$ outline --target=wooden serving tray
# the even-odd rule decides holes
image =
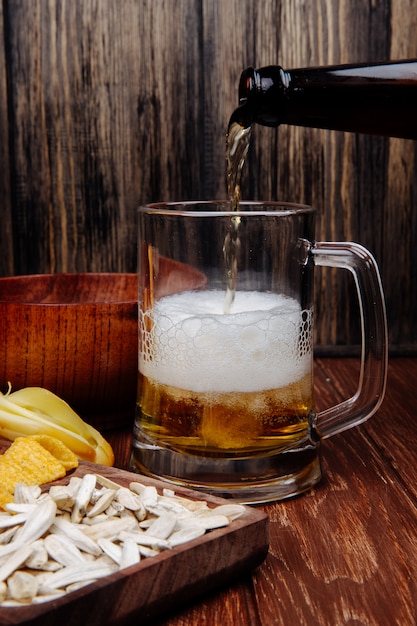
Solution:
[[[0,607],[0,625],[78,626],[85,624],[92,626],[121,625],[136,622],[141,624],[185,603],[214,588],[225,585],[235,577],[258,566],[264,559],[268,551],[269,539],[267,514],[254,508],[246,507],[246,512],[227,527],[210,531],[200,538],[153,557],[142,560],[139,564],[113,574],[60,598],[43,604],[20,607]],[[178,487],[134,473],[99,465],[81,462],[79,467],[70,474],[81,476],[92,471],[127,487],[132,480],[156,486],[159,492],[165,487],[173,488],[177,494],[196,500],[205,500],[210,505],[224,504],[227,500]],[[65,483],[68,477],[55,483]]]

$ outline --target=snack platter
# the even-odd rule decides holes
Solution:
[[[0,606],[0,625],[14,625],[73,626],[88,622],[89,626],[121,625],[131,623],[134,618],[142,623],[164,614],[217,587],[222,587],[234,578],[257,567],[264,559],[268,551],[268,516],[260,510],[246,506],[243,515],[232,521],[228,526],[211,530],[202,536],[152,557],[143,559],[139,563],[99,579],[88,585],[47,602],[14,607]],[[72,476],[82,477],[93,472],[126,488],[133,481],[156,487],[159,494],[166,488],[174,489],[176,495],[198,502],[206,502],[210,509],[231,501],[183,488],[173,487],[164,482],[116,468],[81,462],[78,467],[64,478],[54,481],[54,485],[66,485]],[[0,451],[6,447],[0,443]],[[45,484],[44,489],[51,487]]]

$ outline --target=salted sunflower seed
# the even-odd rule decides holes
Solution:
[[[122,553],[122,548],[117,544],[105,538],[100,538],[97,543],[104,553],[108,555],[114,562],[120,565]]]
[[[132,511],[144,510],[144,505],[140,497],[132,492],[129,488],[121,487],[116,493],[116,499],[120,504],[123,507]]]
[[[245,508],[243,505],[235,504],[225,504],[217,506],[213,509],[207,509],[205,514],[209,516],[218,515],[222,515],[226,516],[230,520],[234,520],[242,516],[245,512]],[[200,515],[204,514],[200,512]]]
[[[60,534],[70,539],[79,549],[96,556],[100,556],[101,551],[96,542],[89,537],[85,535],[83,531],[75,525],[65,519],[56,518],[51,528],[52,533]]]
[[[110,506],[114,499],[117,490],[111,489],[106,489],[102,495],[98,498],[93,506],[87,513],[87,517],[91,518],[101,514]]]
[[[213,530],[217,528],[221,528],[229,525],[230,521],[225,515],[203,515],[205,516],[198,517],[178,519],[177,522],[177,529],[188,528],[198,526],[206,530]]]
[[[23,513],[16,515],[8,515],[10,514],[0,516],[0,528],[8,528],[12,526],[18,526],[23,523],[27,521],[28,517],[28,513]]]
[[[73,491],[69,487],[58,485],[60,486],[51,486],[49,493],[50,497],[54,500],[57,505],[58,509],[64,510],[71,511],[75,501],[75,497]]]
[[[121,531],[134,529],[135,525],[131,518],[110,518],[109,520],[92,526],[84,526],[84,532],[85,536],[94,541],[96,541],[100,538],[106,538],[111,540],[117,537]]]
[[[12,599],[30,601],[38,594],[39,584],[35,576],[27,572],[15,571],[8,579],[7,583],[9,594]]]
[[[184,528],[173,533],[171,535],[169,538],[169,543],[171,547],[177,546],[199,538],[204,535],[206,531],[203,527],[199,526]]]
[[[10,503],[6,504],[4,508],[11,513],[16,513],[25,514],[29,517],[35,510],[38,506],[36,502],[34,503]]]
[[[131,566],[138,564],[140,561],[140,553],[139,549],[138,544],[128,537],[122,544],[121,556],[119,565],[120,569],[124,569]]]
[[[171,546],[167,540],[156,537],[150,535],[145,532],[134,532],[122,531],[119,536],[120,541],[125,541],[129,538],[136,543],[141,546],[149,547],[155,550],[166,550],[171,548]]]
[[[30,544],[41,537],[49,528],[53,522],[56,514],[57,508],[56,504],[51,498],[40,503],[37,508],[28,518],[22,527],[15,534],[12,541],[15,542]]]
[[[80,522],[82,518],[86,515],[88,505],[96,485],[97,477],[93,474],[86,474],[83,478],[76,495],[74,506],[72,510],[71,517],[71,522]]]
[[[166,539],[170,536],[174,529],[176,525],[177,521],[177,517],[171,512],[164,512],[161,516],[156,518],[154,521],[145,532],[146,533],[154,537],[161,539]]]
[[[148,510],[152,507],[156,507],[158,500],[158,494],[156,488],[152,486],[145,486],[143,490],[139,494],[144,507]],[[137,487],[138,483],[131,483],[131,487],[132,491],[135,491]]]
[[[71,565],[60,570],[49,578],[47,584],[47,589],[62,589],[70,584],[83,581],[92,580],[112,574],[116,569],[110,566],[107,561],[103,563],[100,559],[93,562],[80,565]]]
[[[44,538],[44,545],[47,552],[53,560],[62,565],[67,566],[86,562],[86,560],[82,553],[68,538],[61,535],[51,534]]]
[[[16,504],[29,503],[35,503],[41,494],[41,490],[39,486],[29,486],[23,483],[16,483],[14,490],[14,501]]]
[[[0,533],[0,546],[3,545],[7,544],[12,538],[17,530],[18,526],[13,526],[9,528]]]
[[[32,569],[41,570],[45,567],[48,560],[48,553],[45,547],[43,539],[40,539],[32,543],[32,552],[30,556],[26,561],[26,566]]]
[[[22,565],[24,564],[26,560],[30,555],[32,550],[31,546],[26,544],[27,545],[20,545],[8,558],[0,567],[0,581],[4,581],[15,571]]]

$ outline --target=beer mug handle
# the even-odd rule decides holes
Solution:
[[[362,340],[361,353],[361,364],[358,388],[354,396],[317,414],[313,430],[319,439],[327,438],[359,424],[371,417],[379,407],[384,397],[387,373],[388,349],[388,336],[384,296],[378,266],[369,251],[359,244],[348,242],[335,243],[331,242],[317,242],[312,246],[311,251],[315,265],[348,269],[352,273],[355,281],[359,302]]]

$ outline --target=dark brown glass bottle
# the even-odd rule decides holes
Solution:
[[[278,66],[270,66],[259,69],[248,68],[242,74],[239,87],[240,106],[235,113],[235,120],[247,127],[254,122],[267,126],[277,126],[282,124],[329,129],[413,139],[417,139],[417,60],[404,61],[373,64],[345,65],[286,70]]]

